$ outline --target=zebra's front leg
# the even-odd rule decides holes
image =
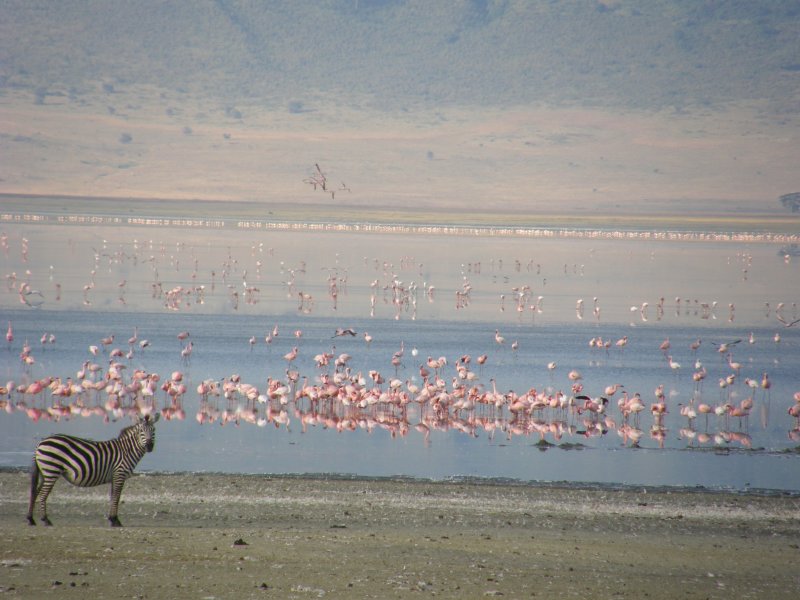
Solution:
[[[110,510],[108,518],[109,522],[112,527],[123,527],[118,517],[118,507],[122,491],[126,477],[115,474],[111,486],[111,497]]]

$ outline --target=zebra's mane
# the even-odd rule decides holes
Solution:
[[[118,436],[118,440],[129,436],[134,435],[134,430],[139,429],[142,422],[138,422],[133,424],[122,429]]]

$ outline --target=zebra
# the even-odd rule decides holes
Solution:
[[[47,526],[53,525],[47,516],[46,505],[47,498],[60,476],[76,486],[91,487],[111,482],[110,509],[108,519],[112,527],[122,527],[118,514],[118,507],[124,483],[131,474],[146,452],[153,451],[155,440],[155,424],[161,415],[157,413],[153,419],[148,414],[143,418],[137,418],[137,422],[121,430],[117,438],[103,441],[94,441],[63,434],[56,434],[43,439],[37,446],[31,468],[30,498],[27,518],[29,525],[36,525],[33,515],[34,507],[38,500],[41,522]]]

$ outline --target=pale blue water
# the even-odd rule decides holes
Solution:
[[[245,232],[148,232],[161,238],[144,241],[141,229],[68,227],[69,239],[53,237],[54,227],[21,226],[9,229],[2,261],[7,284],[0,296],[0,324],[13,323],[14,343],[0,347],[0,382],[26,383],[45,377],[74,378],[86,359],[107,366],[108,355],[91,356],[87,348],[110,334],[125,353],[134,330],[151,345],[122,360],[127,376],[138,367],[167,379],[174,370],[183,370],[188,391],[181,401],[185,419],[160,420],[156,450],[142,461],[139,470],[253,473],[322,473],[359,476],[472,477],[535,481],[800,491],[800,425],[787,412],[800,385],[800,326],[785,328],[774,316],[780,302],[784,319],[796,319],[800,284],[797,262],[785,262],[770,244],[617,242],[592,240],[434,239],[423,236],[334,235]],[[585,394],[600,397],[608,385],[620,382],[631,395],[639,391],[647,408],[632,434],[641,436],[637,444],[621,435],[623,421],[612,397],[602,434],[592,436],[582,418],[544,413],[538,421],[515,422],[508,412],[492,414],[485,410],[437,421],[411,403],[406,414],[338,407],[328,420],[302,425],[310,410],[307,402],[275,409],[281,424],[269,420],[265,405],[256,403],[256,422],[198,424],[198,383],[205,379],[223,380],[235,373],[264,392],[268,378],[286,380],[285,355],[294,345],[299,349],[293,368],[312,382],[320,375],[312,358],[322,352],[349,353],[352,373],[378,370],[385,377],[420,383],[419,367],[430,356],[449,360],[442,376],[450,388],[458,357],[469,354],[481,388],[522,393],[532,387],[571,394],[568,371],[580,370]],[[113,414],[32,420],[19,403],[45,410],[55,402],[47,392],[37,398],[11,394],[0,413],[0,467],[28,466],[36,441],[55,431],[101,439],[113,436],[130,421]],[[737,404],[752,395],[754,405],[748,420],[697,417],[692,424],[679,413],[681,404]],[[717,382],[733,372],[713,343],[736,340],[731,359],[742,364],[735,384],[721,391]],[[669,411],[658,431],[649,410],[657,385],[664,385]],[[614,341],[628,335],[625,351],[590,349],[591,337]],[[194,346],[190,362],[184,363],[177,333],[190,330]],[[169,308],[162,292],[202,286],[203,293],[185,293]],[[744,386],[745,377],[759,380],[766,371],[772,383],[769,393]],[[38,308],[19,303],[18,285],[27,280],[38,293],[28,297]],[[407,290],[417,288],[399,309],[393,303],[392,283]],[[691,378],[699,359],[709,372],[700,392]],[[658,346],[667,338],[680,369],[673,371]],[[36,363],[26,368],[18,356],[26,339]],[[246,404],[219,399],[214,407],[232,413]],[[353,327],[360,335],[331,339],[336,327]],[[521,311],[516,311],[516,293],[530,285]],[[404,354],[396,373],[390,359],[403,346]],[[164,391],[157,392],[157,409],[169,406]],[[313,296],[313,304],[299,307],[300,292]],[[263,339],[277,325],[280,333],[268,346]],[[42,333],[55,334],[55,344],[40,344]],[[334,278],[339,292],[335,303],[328,291]],[[576,317],[577,299],[584,299],[583,319]],[[564,425],[559,437],[542,425]],[[501,348],[494,340],[496,328],[507,340]],[[695,355],[688,345],[699,337],[703,342]],[[475,359],[486,352],[489,360],[479,369]],[[592,314],[594,296],[598,296],[599,319]],[[361,335],[367,330],[374,339],[368,347]],[[154,295],[153,282],[161,283],[162,294]],[[96,404],[91,394],[84,395],[84,404]],[[647,301],[645,319],[637,308]]]
[[[458,476],[637,485],[665,485],[800,490],[798,455],[781,453],[798,446],[796,423],[786,412],[794,391],[800,388],[796,335],[775,344],[768,329],[756,329],[753,333],[760,342],[747,344],[748,330],[726,329],[725,339],[744,338],[736,350],[736,360],[743,363],[742,378],[768,371],[773,382],[768,401],[759,388],[749,423],[697,417],[693,435],[708,432],[712,439],[703,443],[692,435],[678,405],[689,401],[694,392],[689,344],[698,336],[706,339],[697,355],[709,371],[700,400],[716,405],[722,398],[716,381],[731,372],[709,341],[720,337],[718,331],[681,327],[637,328],[624,353],[589,349],[587,340],[594,335],[611,336],[617,328],[575,325],[505,327],[504,335],[520,341],[519,351],[491,348],[493,327],[488,323],[459,324],[348,320],[359,332],[367,328],[375,339],[368,349],[361,338],[330,338],[338,323],[334,318],[280,317],[279,336],[267,347],[262,336],[251,351],[249,335],[273,328],[261,317],[234,315],[95,314],[39,311],[8,311],[17,339],[37,339],[43,331],[56,333],[57,343],[39,351],[30,377],[42,372],[74,377],[88,353],[85,349],[112,331],[124,342],[136,328],[152,345],[136,355],[129,366],[168,376],[174,370],[183,370],[190,388],[182,403],[187,418],[159,423],[157,451],[145,458],[141,470],[265,473],[326,473],[378,476],[400,475],[437,479]],[[568,369],[581,370],[586,394],[601,395],[607,384],[622,382],[631,393],[639,391],[649,407],[655,386],[663,383],[669,397],[663,446],[648,433],[654,421],[647,410],[640,417],[641,441],[636,449],[613,429],[597,437],[587,437],[579,420],[569,419],[576,431],[556,440],[550,433],[543,437],[552,444],[581,444],[583,449],[539,448],[540,433],[509,433],[507,411],[492,435],[477,424],[472,435],[458,429],[455,419],[448,430],[432,430],[427,438],[413,427],[421,420],[416,406],[409,410],[405,435],[363,422],[353,430],[337,431],[319,424],[304,428],[289,405],[289,425],[259,427],[249,422],[199,425],[195,418],[201,402],[194,388],[204,378],[222,379],[235,373],[264,391],[268,376],[285,380],[285,353],[297,342],[290,333],[299,328],[303,330],[296,370],[312,378],[318,373],[312,357],[336,344],[336,352],[348,352],[353,371],[379,370],[388,378],[395,375],[390,356],[404,344],[405,350],[398,377],[419,381],[418,365],[428,356],[447,356],[451,365],[464,353],[476,356],[489,348],[490,356],[479,380],[488,386],[494,377],[498,390],[523,392],[532,386],[569,390]],[[37,439],[57,431],[101,439],[113,436],[127,421],[105,423],[97,415],[34,423],[21,411],[0,414],[0,466],[26,466]],[[657,348],[667,335],[684,366],[674,375]],[[177,332],[190,329],[195,348],[188,366],[182,363]],[[5,377],[16,370],[17,352],[2,349]],[[748,442],[713,440],[714,433],[746,434]],[[752,392],[736,383],[733,404]],[[607,409],[618,425],[623,423],[615,405]],[[165,392],[158,392],[158,407],[167,405]],[[549,360],[559,363],[553,374],[545,368]],[[257,404],[260,417],[265,415],[265,406]],[[223,410],[229,404],[221,399],[217,405]],[[412,347],[420,351],[416,359],[411,356]]]

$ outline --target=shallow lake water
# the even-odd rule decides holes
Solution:
[[[8,224],[3,227],[2,270],[5,280],[0,309],[15,338],[0,351],[0,379],[11,382],[0,415],[0,466],[27,466],[37,440],[57,430],[98,439],[114,436],[137,413],[159,411],[157,450],[142,461],[140,470],[264,473],[325,473],[356,476],[469,477],[630,485],[700,486],[738,490],[752,488],[800,492],[800,423],[788,413],[800,388],[800,326],[784,327],[798,317],[799,261],[785,260],[773,243],[594,239],[588,236],[541,238],[324,232]],[[105,381],[116,371],[121,384],[130,385],[137,372],[160,377],[151,395],[130,388],[111,397],[109,387],[52,394],[58,382]],[[230,386],[229,397],[199,394],[198,385],[207,380]],[[298,392],[319,393],[326,381],[357,395],[316,398]],[[641,394],[642,412],[623,415],[618,400]],[[161,388],[178,371],[186,390]],[[41,380],[57,382],[36,394],[22,389]],[[658,418],[650,409],[661,401],[667,412]],[[609,399],[602,412],[592,410],[601,396]],[[428,370],[429,396],[419,399]],[[87,362],[100,368],[92,375],[83,367]],[[520,396],[528,408],[511,409]],[[337,328],[356,332],[335,337]],[[328,365],[316,364],[328,353]]]

